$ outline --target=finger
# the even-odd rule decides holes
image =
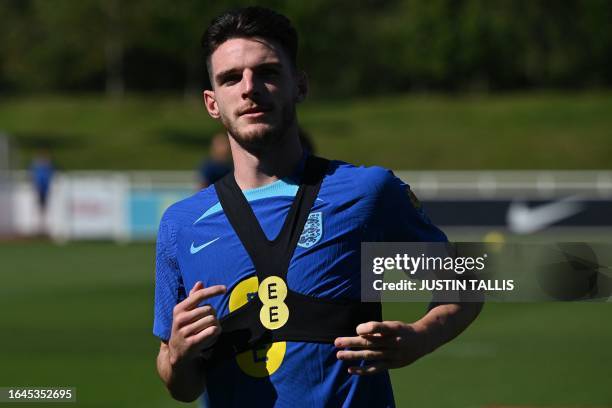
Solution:
[[[217,320],[213,315],[208,315],[190,324],[183,327],[179,330],[182,336],[186,338],[193,335],[198,333],[207,328],[218,324]]]
[[[197,281],[191,290],[190,289],[189,295],[192,295],[195,291],[203,288],[204,286],[202,282],[201,281]]]
[[[194,344],[198,344],[204,347],[208,347],[213,341],[215,339],[220,335],[221,331],[221,327],[219,325],[215,325],[209,327],[190,337],[190,339]]]
[[[371,321],[366,323],[363,323],[357,326],[356,330],[357,334],[361,335],[372,334],[377,334],[385,335],[394,334],[401,329],[402,325],[401,322],[391,321],[387,321],[379,322],[375,321]]]
[[[387,337],[368,335],[363,336],[345,337],[336,338],[334,342],[335,347],[342,348],[383,348],[388,347],[393,344],[391,340]]]
[[[206,299],[226,293],[226,287],[223,285],[213,285],[215,286],[206,287],[196,290],[192,293],[184,300],[179,304],[181,310],[190,310],[196,307],[201,302]]]
[[[174,318],[174,322],[178,328],[182,327],[204,317],[209,315],[216,316],[216,311],[212,306],[207,304],[197,308],[188,311],[184,311],[180,313]]]
[[[336,355],[338,359],[343,361],[358,360],[365,360],[369,361],[374,360],[385,360],[388,354],[383,351],[377,350],[362,350],[354,351],[346,350],[338,351]]]
[[[353,367],[349,367],[348,370],[349,374],[362,376],[369,375],[373,375],[384,371],[388,369],[389,367],[388,363],[384,362],[373,363],[373,364],[361,367],[359,366]]]

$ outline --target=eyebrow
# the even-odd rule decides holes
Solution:
[[[216,83],[220,83],[224,78],[234,74],[240,73],[243,70],[239,68],[233,68],[226,70],[219,73],[215,76]],[[271,62],[267,63],[262,63],[252,68],[256,71],[262,69],[268,68],[272,68],[282,70],[283,66],[280,62]]]

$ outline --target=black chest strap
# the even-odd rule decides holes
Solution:
[[[221,319],[222,332],[214,346],[205,353],[212,360],[221,360],[264,344],[279,341],[298,341],[332,343],[336,337],[355,335],[355,329],[358,324],[372,320],[380,321],[382,316],[380,303],[363,303],[353,300],[315,298],[295,292],[287,288],[286,293],[282,298],[270,300],[256,296],[246,304]],[[280,232],[273,241],[268,240],[250,206],[231,173],[215,184],[216,191],[225,214],[252,261],[260,284],[259,292],[274,296],[279,288],[273,286],[262,288],[265,279],[282,280],[286,288],[286,278],[290,262],[307,219],[316,199],[323,179],[329,164],[328,160],[310,156],[306,161],[300,186]],[[278,318],[279,313],[283,316],[283,310],[287,311],[288,317],[280,327],[269,328]],[[263,320],[269,321],[264,327]]]

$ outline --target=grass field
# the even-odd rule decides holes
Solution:
[[[78,407],[162,407],[185,406],[171,401],[156,375],[154,362],[159,342],[151,334],[153,307],[153,244],[119,246],[108,243],[78,243],[58,246],[42,242],[3,243],[0,247],[2,282],[0,289],[0,386],[73,386],[77,388]],[[488,406],[557,407],[612,407],[612,375],[610,369],[612,358],[611,304],[488,304],[480,317],[460,338],[410,367],[391,371],[398,407],[484,407]],[[413,320],[424,311],[424,304],[395,304],[385,306],[385,315],[387,319]]]
[[[324,156],[364,164],[376,164],[395,169],[612,169],[612,93],[528,93],[523,94],[455,96],[417,95],[331,101],[310,100],[299,108],[300,123],[312,136],[319,153]],[[12,134],[21,153],[16,161],[18,167],[26,167],[33,151],[40,146],[49,146],[59,166],[65,169],[193,169],[206,155],[210,138],[220,126],[207,115],[198,98],[187,100],[177,96],[133,95],[116,102],[93,96],[38,96],[0,99],[0,130]]]

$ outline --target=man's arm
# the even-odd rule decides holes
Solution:
[[[413,324],[418,327],[426,334],[428,347],[426,350],[427,353],[431,352],[454,338],[462,332],[476,319],[483,307],[483,303],[471,302],[473,303],[455,303],[441,304],[434,307],[424,316]]]
[[[170,349],[167,343],[161,341],[159,353],[157,357],[157,369],[160,377],[165,384],[171,395],[175,399],[184,402],[191,402],[198,398],[205,390],[206,382],[204,368],[204,361],[201,359],[193,359],[178,363],[172,364],[170,356]]]
[[[211,346],[216,340],[222,330],[216,316],[216,312],[210,305],[198,306],[205,299],[225,293],[226,289],[222,284],[205,288],[201,282],[197,282],[191,290],[188,297],[174,307],[172,329],[169,341],[161,343],[157,361],[157,369],[161,379],[165,384],[173,398],[185,402],[190,402],[195,400],[204,392],[206,384],[205,371],[205,362],[201,355],[201,351]]]
[[[374,374],[386,369],[403,367],[410,364],[459,335],[478,315],[482,308],[482,303],[451,303],[438,305],[429,310],[427,314],[414,323],[406,323],[398,321],[368,322],[358,325],[356,331],[359,336],[336,338],[335,347],[350,349],[338,351],[337,358],[341,360],[366,360],[372,362],[363,367],[354,366],[349,368],[349,373],[360,375]]]

